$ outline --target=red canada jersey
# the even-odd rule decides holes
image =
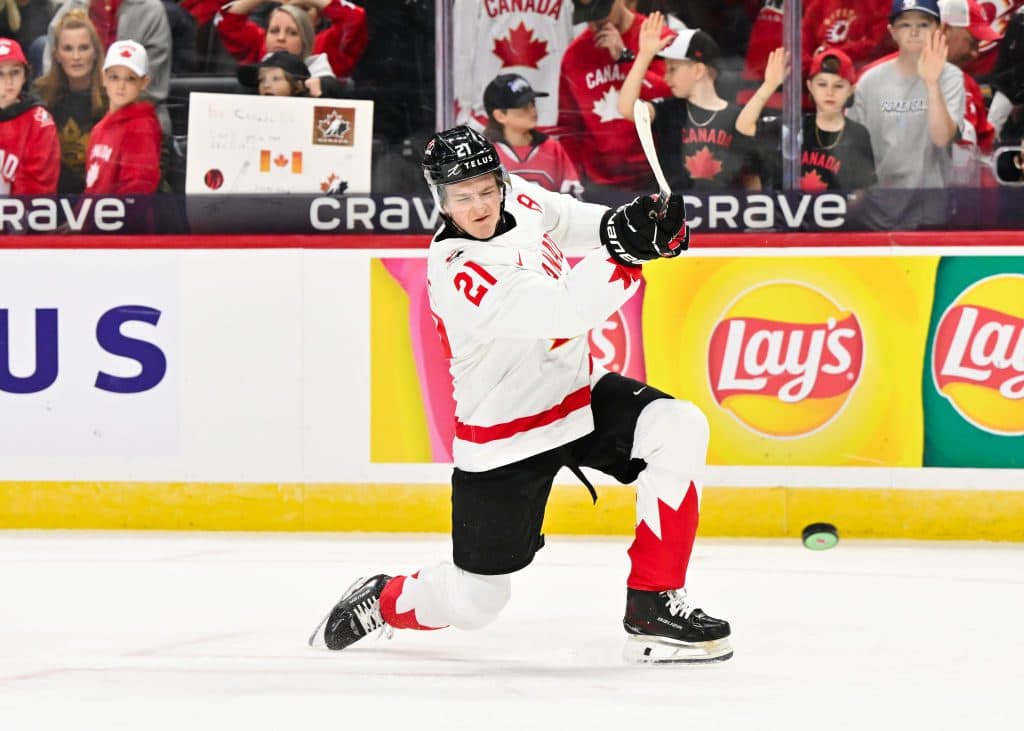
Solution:
[[[146,102],[137,102],[104,116],[92,129],[86,159],[86,194],[151,194],[156,192],[160,178],[160,155],[162,135],[154,107]]]
[[[52,194],[56,192],[60,169],[60,149],[54,122],[49,112],[36,100],[30,98],[20,100],[0,112],[0,196],[14,195]]]
[[[582,186],[575,166],[562,146],[557,140],[540,133],[535,133],[530,144],[523,146],[514,146],[503,140],[494,140],[494,145],[504,166],[508,172],[513,173],[550,191],[578,196],[582,193]]]
[[[634,190],[648,189],[652,181],[652,174],[641,147],[633,124],[618,113],[618,104],[621,87],[631,67],[632,63],[619,63],[612,59],[608,50],[594,46],[594,33],[589,27],[569,45],[562,59],[559,98],[560,111],[558,121],[560,140],[573,161],[580,165],[587,181]],[[649,100],[670,96],[671,92],[664,80],[664,62],[655,58],[645,77],[640,97]],[[625,47],[637,53],[640,27],[646,16],[636,13],[632,25],[622,36]]]

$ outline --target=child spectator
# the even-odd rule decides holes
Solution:
[[[29,75],[29,67],[21,46],[14,39],[0,38],[0,196],[15,195],[52,194],[56,191],[59,174],[60,151],[53,119],[39,100],[24,92]]]
[[[349,77],[367,45],[366,14],[364,9],[344,0],[297,0],[273,9],[265,30],[246,17],[264,0],[238,0],[226,7],[215,22],[224,47],[241,63],[254,63],[268,53],[287,51],[304,59],[312,77],[328,76]],[[321,14],[333,21],[330,27],[313,36]]]
[[[156,192],[160,179],[161,130],[152,104],[139,99],[150,83],[146,52],[142,45],[133,41],[116,41],[108,49],[103,67],[103,82],[109,101],[109,111],[93,129],[87,154],[86,194],[151,194]]]
[[[631,69],[639,47],[640,26],[646,16],[627,10],[623,0],[574,0],[573,23],[587,23],[586,29],[571,42],[562,59],[560,84],[558,125],[561,132],[560,140],[572,160],[579,164],[588,194],[605,188],[617,196],[624,190],[632,191],[648,189],[653,176],[632,125],[619,111],[618,102],[624,80]],[[670,92],[663,79],[663,62],[655,59],[643,75],[643,97],[648,98],[666,97]]]
[[[870,134],[879,185],[885,188],[940,188],[945,187],[950,165],[950,146],[957,134],[957,123],[964,116],[964,85],[962,72],[946,60],[948,49],[944,35],[939,28],[940,16],[937,0],[895,0],[890,18],[889,30],[898,48],[898,55],[868,69],[858,83],[853,107],[848,112],[849,118],[865,125]]]
[[[101,64],[103,51],[96,29],[82,10],[72,10],[62,16],[55,27],[55,41],[49,71],[35,82],[35,90],[54,118],[61,151],[60,176],[57,191],[62,194],[81,194],[85,188],[85,158],[92,129],[106,112],[107,105],[103,87]]]
[[[554,192],[569,193],[580,198],[582,189],[575,166],[559,142],[537,130],[538,118],[537,97],[548,97],[548,92],[536,92],[525,77],[515,74],[504,74],[493,78],[484,91],[483,100],[488,119],[484,135],[493,142],[505,169]]]
[[[865,126],[846,118],[844,112],[852,98],[856,72],[852,60],[838,48],[820,51],[812,58],[807,87],[817,111],[804,115],[802,125],[801,188],[806,191],[863,189],[874,185],[876,181],[870,137]],[[783,82],[788,54],[781,47],[770,54],[765,73],[765,80],[738,117],[736,127],[743,134],[754,135],[765,103]],[[766,126],[758,136],[773,140],[771,158],[767,161],[761,176],[773,178],[773,187],[780,186],[779,175],[775,172],[781,162],[777,153],[781,130],[777,122]]]
[[[155,103],[162,128],[168,135],[171,131],[170,118],[165,106],[170,84],[172,39],[167,15],[161,0],[65,0],[50,25],[43,61],[43,72],[48,72],[56,41],[55,30],[63,15],[75,9],[81,10],[87,14],[95,27],[103,47],[108,48],[116,40],[134,40],[146,49],[150,81],[147,90],[147,96]]]
[[[270,96],[310,96],[305,82],[309,79],[309,70],[301,58],[288,52],[279,51],[270,54],[259,63],[240,67],[237,72],[238,81],[244,86],[258,89],[259,95]]]
[[[664,16],[656,11],[641,25],[638,56],[623,85],[618,110],[626,119],[633,119],[633,103],[638,98],[646,69],[657,55],[665,60],[665,81],[671,92],[671,96],[648,102],[659,160],[673,189],[695,189],[760,188],[759,183],[751,172],[754,161],[754,138],[737,132],[736,122],[741,109],[718,95],[715,87],[720,53],[716,42],[702,30],[688,30],[663,38]]]

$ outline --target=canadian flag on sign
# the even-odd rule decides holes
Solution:
[[[290,164],[290,170],[292,174],[301,174],[303,154],[301,151],[291,151],[290,156],[283,153],[272,154],[271,150],[267,149],[260,150],[260,160],[259,171],[262,173],[268,173],[275,169],[281,170],[287,168]]]

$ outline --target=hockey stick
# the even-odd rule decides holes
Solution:
[[[633,109],[635,126],[643,150],[659,186],[659,209],[656,216],[663,219],[666,211],[671,190],[658,159],[651,128],[651,119],[647,102],[638,98],[634,103]]]

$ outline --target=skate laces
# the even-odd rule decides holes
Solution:
[[[365,636],[378,629],[390,629],[383,619],[381,613],[379,600],[375,597],[371,597],[358,604],[353,606],[352,611],[363,630]]]
[[[685,589],[676,589],[663,592],[670,614],[688,619],[696,608],[689,603]]]

